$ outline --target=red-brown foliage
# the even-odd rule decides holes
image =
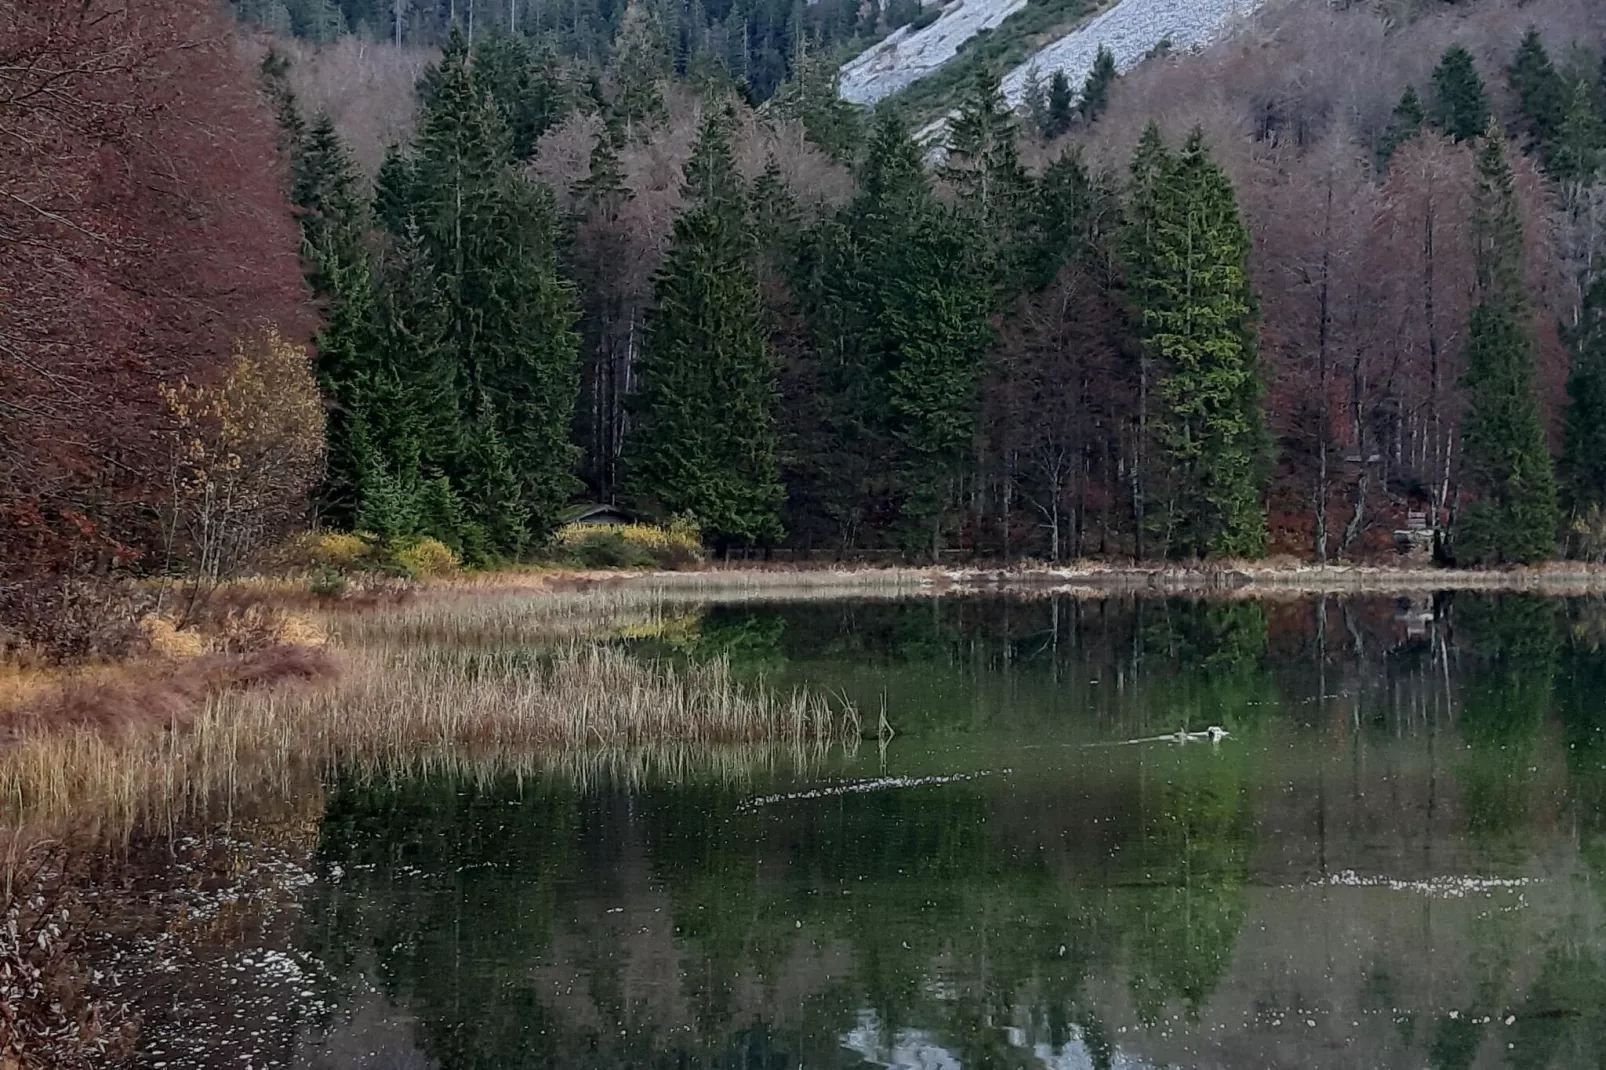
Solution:
[[[67,683],[23,707],[0,712],[0,732],[15,736],[36,728],[50,732],[74,725],[113,729],[186,722],[209,696],[230,690],[293,681],[316,681],[334,676],[337,670],[332,656],[323,648],[280,645],[242,653],[219,653],[186,660],[153,662],[109,670]]]
[[[292,337],[304,337],[308,324],[295,225],[285,204],[274,123],[211,0],[13,0],[0,5],[0,293],[0,621],[34,607],[33,620],[45,619],[58,594],[86,576],[103,576],[137,560],[154,546],[157,503],[166,461],[159,382],[206,381],[228,362],[235,337],[271,322]]]

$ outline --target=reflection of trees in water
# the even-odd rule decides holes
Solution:
[[[994,800],[976,791],[888,792],[761,816],[736,810],[737,795],[709,787],[592,797],[445,782],[345,787],[336,792],[324,830],[323,855],[345,875],[314,909],[319,954],[341,971],[372,960],[389,997],[419,1021],[424,1047],[446,1067],[625,1065],[836,1065],[838,1040],[869,1009],[887,1037],[918,1029],[970,1064],[1008,1066],[1023,1057],[1015,1027],[1054,1047],[1078,1036],[1092,1053],[1110,1053],[1087,982],[1129,968],[1148,1006],[1202,1001],[1225,967],[1242,913],[1242,872],[1251,833],[1236,773],[1213,782],[1215,761],[1193,768],[1180,760],[1154,770],[1155,795],[1132,803],[1147,815],[1146,840],[1130,862],[1153,876],[1135,893],[1075,885],[1016,832],[998,829]],[[663,941],[673,974],[642,985],[639,939]],[[610,929],[606,903],[625,906],[620,931]],[[628,932],[643,917],[656,927],[650,939]]]
[[[1535,595],[1466,595],[1456,598],[1454,613],[1459,651],[1465,674],[1460,686],[1459,731],[1468,749],[1457,765],[1457,777],[1470,832],[1487,851],[1520,859],[1524,852],[1520,839],[1529,817],[1537,776],[1537,748],[1551,709],[1551,691],[1559,653],[1555,601]]]
[[[1448,629],[1389,646],[1387,613],[1343,615],[1329,606],[1331,680],[1310,681],[1311,644],[1278,644],[1274,628],[1298,615],[1242,603],[1018,603],[1010,608],[970,601],[710,611],[676,654],[728,656],[773,676],[826,672],[863,686],[924,687],[925,705],[893,703],[893,717],[907,734],[977,732],[976,681],[1007,681],[1011,717],[1039,685],[1120,736],[1222,722],[1247,746],[1142,749],[1141,768],[1100,811],[1119,816],[1119,861],[1096,859],[1113,841],[1068,846],[1049,833],[1048,803],[1002,782],[832,798],[749,813],[732,792],[710,786],[582,796],[561,790],[437,783],[342,787],[324,827],[324,854],[348,872],[315,910],[325,957],[338,967],[372,960],[388,994],[418,1019],[427,1049],[446,1066],[833,1066],[856,1062],[838,1043],[871,1010],[883,1038],[917,1030],[972,1066],[1016,1066],[1022,1037],[1057,1048],[1078,1038],[1102,1066],[1113,1054],[1099,1021],[1121,1019],[1126,999],[1149,1022],[1179,1008],[1196,1016],[1221,986],[1246,916],[1256,793],[1268,774],[1256,732],[1322,723],[1300,697],[1347,693],[1330,704],[1363,735],[1438,734],[1456,710],[1450,759],[1461,807],[1442,818],[1518,863],[1538,781],[1561,767],[1545,726],[1560,719],[1573,815],[1598,888],[1606,881],[1606,660],[1557,623],[1552,603],[1456,595]],[[1531,914],[1492,914],[1459,1017],[1421,1017],[1414,1048],[1440,1066],[1463,1066],[1512,1041],[1511,1066],[1580,1065],[1606,1048],[1603,967],[1595,917],[1560,923],[1537,976],[1509,946],[1534,931]],[[1472,1021],[1511,1010],[1519,1022],[1508,1030]],[[853,696],[873,710],[874,691]]]
[[[1144,798],[1144,851],[1155,878],[1150,887],[1129,899],[1131,989],[1140,1017],[1147,1022],[1158,1021],[1169,1000],[1178,997],[1195,1020],[1229,964],[1248,906],[1244,890],[1253,842],[1253,815],[1237,755],[1206,764],[1192,763],[1164,771],[1153,798]]]
[[[1267,658],[1269,614],[1261,604],[1190,599],[1013,599],[954,597],[890,602],[818,602],[765,606],[712,607],[700,616],[693,634],[639,644],[644,654],[728,658],[736,672],[785,684],[801,682],[849,695],[863,710],[878,710],[884,694],[897,727],[904,734],[970,733],[998,713],[998,703],[970,702],[979,688],[1029,698],[1045,708],[1053,698],[1134,735],[1219,724],[1243,729],[1275,702]]]
[[[1532,595],[1461,596],[1454,608],[1461,668],[1459,732],[1468,749],[1456,767],[1468,828],[1486,856],[1494,856],[1515,871],[1529,856],[1533,801],[1547,758],[1542,754],[1547,724],[1558,720],[1567,774],[1567,799],[1581,859],[1596,889],[1606,884],[1606,704],[1606,661],[1595,628],[1606,602],[1579,599],[1566,604]],[[1432,1066],[1448,1070],[1472,1066],[1484,1050],[1501,1051],[1505,1065],[1522,1068],[1598,1066],[1606,1047],[1606,958],[1601,951],[1600,914],[1575,907],[1538,938],[1543,957],[1537,975],[1521,976],[1513,966],[1518,936],[1513,920],[1492,913],[1481,918],[1475,1004],[1438,1023],[1429,1052]]]

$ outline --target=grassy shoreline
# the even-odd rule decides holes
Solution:
[[[0,825],[56,830],[78,824],[117,830],[152,821],[168,825],[178,816],[346,767],[382,774],[441,765],[532,773],[562,768],[593,771],[692,768],[698,751],[742,752],[742,760],[715,756],[712,766],[727,771],[782,751],[817,750],[859,739],[858,714],[819,695],[778,694],[762,686],[737,685],[721,667],[689,670],[632,661],[603,641],[663,633],[701,603],[921,597],[990,592],[1085,598],[1164,596],[1246,599],[1460,590],[1533,592],[1557,595],[1606,593],[1606,568],[1554,566],[1496,571],[1236,563],[1213,567],[1076,565],[1059,568],[849,568],[711,567],[689,572],[503,572],[435,580],[419,586],[406,598],[312,611],[309,642],[250,654],[159,655],[143,662],[64,672],[58,695],[3,723],[12,735],[0,747]],[[50,677],[37,673],[17,677],[35,697],[50,692]],[[292,585],[259,584],[263,598],[292,596]]]
[[[1444,590],[1521,591],[1562,594],[1606,592],[1606,566],[1559,562],[1533,567],[1474,569],[1364,564],[1319,565],[1289,561],[1233,562],[1194,564],[1113,564],[1105,562],[1077,562],[1064,565],[957,566],[717,565],[680,572],[630,572],[614,571],[547,573],[495,572],[436,581],[426,591],[461,593],[523,592],[558,596],[608,592],[621,602],[699,598],[727,601],[941,593],[961,591],[1190,594],[1243,593],[1377,593]]]

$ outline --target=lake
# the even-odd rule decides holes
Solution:
[[[858,706],[865,736],[856,749],[784,751],[742,766],[641,780],[428,776],[329,785],[312,869],[279,952],[303,965],[309,999],[233,1036],[286,1035],[256,1066],[399,1068],[721,1067],[1597,1067],[1606,1053],[1606,602],[1444,593],[1407,597],[1247,600],[959,596],[690,607],[650,632],[618,640],[641,658],[728,659],[741,680],[826,690]],[[217,1065],[251,1065],[251,1048],[214,1051]],[[176,1044],[144,1065],[191,1065]]]

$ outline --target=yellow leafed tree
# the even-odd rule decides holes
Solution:
[[[211,585],[241,570],[265,545],[304,518],[308,491],[320,474],[324,453],[324,413],[308,352],[270,328],[239,341],[227,370],[215,383],[162,384],[161,391],[171,420],[169,490],[164,519],[168,567],[182,570],[200,586]]]

